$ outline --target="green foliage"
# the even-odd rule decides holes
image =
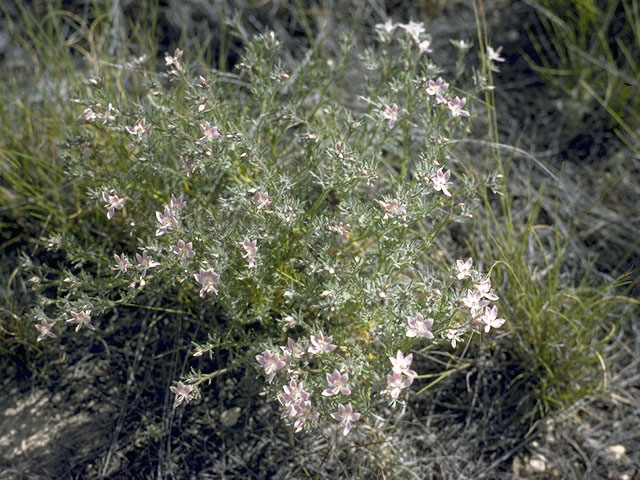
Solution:
[[[284,385],[304,384],[307,390],[298,392],[297,430],[319,413],[328,419],[341,405],[321,392],[328,387],[326,376],[336,369],[350,377],[351,396],[339,398],[366,414],[377,395],[388,394],[393,402],[412,379],[409,375],[395,391],[387,383],[392,368],[388,359],[425,338],[447,339],[481,331],[483,303],[469,313],[460,303],[467,292],[461,286],[484,278],[476,271],[456,277],[454,266],[442,262],[433,241],[446,224],[468,220],[476,203],[473,193],[477,187],[448,155],[447,139],[459,131],[461,119],[447,101],[437,102],[425,87],[438,73],[419,49],[426,39],[416,23],[380,35],[381,45],[366,51],[361,61],[367,72],[363,80],[341,89],[357,63],[349,37],[340,38],[338,56],[326,59],[320,44],[292,72],[279,60],[279,44],[273,32],[251,39],[235,74],[192,75],[179,50],[166,55],[167,73],[158,74],[146,69],[143,61],[127,65],[116,77],[97,75],[78,91],[78,119],[70,128],[61,152],[66,178],[76,186],[87,185],[86,198],[79,198],[79,220],[100,239],[63,229],[50,236],[47,247],[65,258],[51,265],[24,259],[39,294],[34,314],[40,331],[61,334],[66,323],[94,329],[93,319],[122,305],[158,305],[169,299],[179,299],[185,315],[203,324],[209,341],[196,345],[195,355],[226,350],[234,360],[223,369],[236,368],[259,353],[275,397]],[[214,375],[192,371],[176,389],[177,403]],[[284,363],[278,345],[299,336],[300,359],[290,355]],[[132,93],[114,88],[110,82],[123,80],[142,87]],[[322,353],[321,335],[332,338],[337,350]],[[359,99],[348,109],[345,94]],[[485,282],[487,298],[491,298],[490,284]],[[504,322],[494,318],[493,329]],[[441,94],[452,101],[450,90]],[[310,393],[314,406],[305,403]]]
[[[635,301],[624,294],[633,284],[632,274],[609,282],[595,281],[589,266],[581,275],[572,267],[575,256],[568,251],[572,232],[563,233],[558,225],[548,224],[541,218],[543,209],[542,203],[529,197],[516,205],[508,194],[509,175],[505,179],[505,196],[501,197],[500,208],[491,207],[487,196],[487,220],[484,231],[480,235],[488,240],[473,242],[484,247],[485,255],[498,260],[491,273],[501,295],[501,302],[510,321],[508,327],[511,334],[500,343],[507,354],[518,362],[522,371],[511,383],[510,388],[523,393],[517,406],[526,418],[532,421],[554,410],[563,409],[592,393],[604,391],[607,385],[609,350],[619,347],[617,333],[634,314]]]
[[[610,117],[609,125],[626,144],[637,152],[640,148],[638,133],[640,126],[640,100],[635,93],[640,86],[640,71],[638,63],[640,56],[640,13],[637,0],[608,0],[602,3],[591,0],[570,1],[536,0],[531,2],[538,12],[542,31],[532,31],[530,37],[540,62],[529,59],[530,64],[551,83],[570,96],[576,123],[596,106],[602,107]]]

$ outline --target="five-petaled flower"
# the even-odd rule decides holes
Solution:
[[[303,430],[307,426],[306,421],[312,421],[318,418],[319,413],[313,410],[312,406],[311,401],[305,400],[301,401],[294,406],[295,415],[297,419],[294,423],[295,432],[297,433]]]
[[[329,336],[325,338],[322,332],[320,332],[316,335],[310,335],[310,341],[312,345],[308,348],[308,352],[312,354],[318,354],[331,351],[337,348],[337,346],[332,344],[332,338],[333,337]]]
[[[214,286],[220,283],[220,276],[211,269],[201,269],[199,274],[194,274],[195,279],[202,287],[199,293],[200,297],[203,297],[205,293],[211,292],[217,295],[218,291]]]
[[[91,310],[85,307],[79,312],[70,311],[72,318],[67,320],[67,323],[73,323],[77,324],[75,331],[78,332],[83,325],[91,330],[95,330],[95,327],[91,323],[91,318],[90,316]]]
[[[501,46],[494,50],[491,46],[487,46],[487,51],[489,58],[489,60],[495,62],[504,62],[506,59],[500,56],[501,49],[502,51],[502,46]]]
[[[48,336],[53,338],[57,336],[51,331],[54,324],[53,322],[49,323],[46,319],[42,318],[41,323],[34,326],[40,333],[37,339],[38,342],[42,340]]]
[[[181,238],[173,248],[173,253],[177,255],[182,261],[182,265],[186,266],[189,260],[195,256],[195,252],[194,251],[192,242],[185,243]]]
[[[345,406],[341,404],[338,405],[338,411],[332,414],[332,417],[340,422],[344,428],[343,431],[343,435],[346,436],[352,428],[352,422],[358,421],[362,415],[360,413],[354,412],[353,407],[350,402],[349,404]]]
[[[478,291],[467,290],[467,296],[461,299],[462,303],[471,310],[471,314],[474,318],[489,302],[483,299],[482,294]]]
[[[114,258],[116,262],[116,266],[112,268],[119,270],[118,274],[115,276],[119,276],[122,273],[126,273],[128,268],[132,267],[132,264],[126,256],[125,256],[123,252],[120,256],[116,254],[114,254]]]
[[[171,386],[170,391],[176,395],[174,402],[174,409],[180,405],[184,402],[189,403],[189,401],[193,399],[193,395],[191,394],[193,390],[193,386],[178,382],[177,386]]]
[[[160,227],[156,231],[156,236],[163,235],[169,228],[173,228],[177,226],[177,222],[174,213],[168,205],[164,205],[164,212],[156,211],[156,217],[159,223],[160,223]]]
[[[466,98],[460,99],[457,95],[454,99],[448,102],[448,107],[453,117],[461,117],[459,116],[469,117],[470,113],[462,108],[466,105]]]
[[[171,67],[170,73],[176,75],[182,70],[182,66],[179,61],[183,54],[182,50],[176,48],[172,57],[167,51],[165,54],[165,64],[167,67]]]
[[[410,377],[404,378],[401,373],[397,372],[392,373],[394,374],[387,376],[387,381],[388,385],[386,390],[382,392],[388,394],[392,398],[396,399],[400,394],[402,390],[408,388],[413,382],[414,377]]]
[[[425,32],[425,28],[423,23],[420,23],[411,21],[407,24],[399,24],[399,26],[405,30],[413,39],[418,45],[421,41],[420,38],[421,34]]]
[[[286,366],[286,362],[282,359],[278,353],[270,350],[265,350],[262,354],[255,357],[259,364],[263,366],[270,383],[272,381],[276,373],[276,371],[281,369]]]
[[[299,338],[297,342],[289,337],[287,342],[287,346],[282,346],[280,347],[283,352],[284,357],[300,358],[304,352]]]
[[[217,126],[211,126],[208,121],[200,126],[203,135],[198,141],[198,143],[211,142],[219,138],[220,134],[218,130]]]
[[[145,250],[142,255],[136,253],[136,258],[139,264],[138,268],[142,271],[141,274],[140,281],[141,285],[144,285],[144,278],[148,270],[149,269],[160,265],[160,263],[155,261],[150,257]]]
[[[434,320],[430,318],[425,319],[421,313],[417,313],[415,317],[408,317],[407,320],[409,327],[406,333],[406,337],[423,337],[429,339],[433,339],[434,337],[431,331],[429,330],[433,324]]]
[[[184,208],[185,207],[184,194],[180,194],[177,198],[174,194],[171,194],[170,202],[169,206],[172,211],[174,212],[178,212]]]
[[[456,262],[457,279],[461,280],[467,277],[471,277],[473,275],[477,274],[477,271],[473,270],[472,269],[473,260],[470,256],[466,261],[458,260]]]
[[[400,215],[404,215],[406,212],[406,208],[403,204],[402,206],[397,199],[393,199],[391,202],[387,203],[381,200],[379,201],[379,205],[381,209],[385,212],[383,219],[387,219],[394,216]]]
[[[133,126],[130,127],[128,126],[125,127],[126,131],[132,135],[136,135],[139,137],[148,131],[150,127],[146,123],[145,118],[141,118],[135,122]]]
[[[105,206],[108,210],[107,217],[109,220],[115,215],[115,210],[120,210],[123,208],[125,199],[124,198],[120,198],[116,195],[110,195],[105,192],[102,193],[102,198],[106,205]]]
[[[386,106],[383,112],[383,118],[388,120],[388,124],[391,129],[394,126],[402,112],[395,103],[390,106]]]
[[[247,236],[241,244],[246,252],[243,258],[247,258],[248,262],[248,268],[255,268],[255,258],[257,251],[256,240],[250,240]]]
[[[401,350],[398,350],[396,356],[397,357],[388,357],[392,364],[393,368],[393,372],[403,374],[411,378],[416,376],[417,374],[415,371],[410,369],[411,363],[414,355],[410,354],[405,357]]]
[[[428,85],[426,89],[427,94],[431,96],[435,96],[436,100],[438,104],[445,103],[447,102],[443,95],[448,88],[450,83],[446,83],[442,78],[443,77],[438,77],[436,81],[430,80],[428,81]]]
[[[331,374],[327,373],[326,376],[328,384],[329,382],[330,387],[322,391],[322,396],[332,396],[336,395],[340,393],[344,395],[350,395],[351,391],[348,385],[348,374],[342,374],[335,368]]]
[[[266,192],[262,192],[259,190],[252,189],[254,194],[252,201],[256,205],[258,210],[260,210],[263,208],[268,207],[271,203],[269,198],[269,194]]]
[[[482,320],[485,324],[484,331],[488,334],[491,328],[497,329],[501,327],[505,323],[505,319],[501,318],[497,318],[497,308],[498,307],[494,306],[490,308],[489,307],[485,308],[484,313]]]
[[[488,300],[492,301],[496,301],[500,298],[493,293],[490,280],[488,277],[485,277],[475,285],[476,288],[480,295]]]
[[[448,190],[450,174],[450,171],[444,172],[441,167],[436,173],[436,175],[431,178],[432,183],[433,181],[434,190],[438,191],[442,191],[446,196],[451,196],[450,190]]]
[[[446,329],[445,334],[446,338],[451,341],[452,348],[456,348],[457,342],[461,342],[462,340],[457,329]]]
[[[422,41],[418,43],[418,49],[420,54],[426,53],[430,53],[433,51],[430,47],[431,43],[431,39],[427,39]]]
[[[398,25],[393,24],[391,20],[387,19],[388,20],[384,23],[380,23],[375,25],[375,28],[384,32],[389,35],[397,26]]]

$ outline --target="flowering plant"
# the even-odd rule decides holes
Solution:
[[[83,129],[65,145],[66,170],[71,177],[89,182],[88,206],[93,206],[103,229],[119,239],[111,250],[88,252],[70,238],[59,238],[50,244],[78,262],[59,285],[57,299],[37,312],[39,339],[50,337],[67,322],[99,332],[100,315],[136,297],[189,298],[190,310],[215,311],[216,321],[203,321],[209,338],[195,345],[194,357],[228,348],[243,352],[225,372],[249,359],[266,377],[265,389],[282,407],[282,416],[299,432],[323,419],[339,425],[345,435],[365,419],[378,397],[394,404],[420,375],[411,368],[413,348],[449,340],[454,348],[473,332],[484,334],[504,323],[488,302],[498,300],[487,277],[472,269],[472,259],[448,265],[434,250],[435,237],[448,223],[465,221],[472,216],[476,187],[450,154],[448,144],[470,115],[464,95],[444,81],[428,57],[431,42],[421,23],[395,25],[389,21],[377,30],[381,46],[369,49],[362,59],[352,59],[349,38],[342,38],[339,58],[329,61],[316,53],[289,72],[278,59],[278,42],[272,33],[253,38],[235,75],[193,75],[181,50],[165,56],[166,72],[158,76],[138,69],[128,73],[145,83],[148,94],[135,102],[111,98],[97,85],[81,100]],[[200,396],[199,384],[212,376],[193,371],[172,387],[176,407]],[[355,104],[348,103],[354,92],[333,89],[351,75],[351,64],[368,69]],[[107,116],[87,115],[109,105]]]

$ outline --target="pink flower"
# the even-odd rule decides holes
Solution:
[[[308,400],[310,396],[309,392],[304,389],[303,382],[298,383],[295,379],[291,379],[288,385],[284,385],[283,388],[285,394],[293,403],[297,403]]]
[[[177,386],[171,386],[170,391],[176,395],[174,402],[174,409],[180,405],[184,402],[189,403],[193,399],[193,395],[190,393],[194,390],[192,385],[187,385],[181,382],[178,382]]]
[[[156,231],[156,236],[162,235],[170,228],[175,228],[177,225],[177,221],[174,214],[170,209],[169,205],[164,205],[164,212],[156,211],[156,217],[159,223],[160,223],[160,227]]]
[[[466,103],[466,99],[464,98],[460,99],[457,95],[454,99],[448,102],[448,107],[453,117],[459,117],[461,116],[468,117],[470,116],[469,112],[463,109]]]
[[[433,183],[435,191],[441,191],[447,196],[452,196],[448,189],[450,175],[450,171],[443,172],[441,167],[437,172],[435,176],[431,178]]]
[[[346,436],[352,428],[352,422],[358,421],[362,415],[360,413],[354,412],[351,403],[345,406],[341,404],[338,405],[338,412],[331,414],[332,417],[340,422],[344,428],[343,435]]]
[[[170,204],[169,205],[170,209],[174,212],[178,212],[184,208],[185,206],[184,196],[185,195],[181,194],[177,197],[174,196],[174,194],[171,194]]]
[[[286,363],[280,356],[277,352],[273,352],[269,350],[265,350],[262,355],[257,355],[255,357],[259,364],[263,366],[270,383],[272,381],[277,371],[285,367]]]
[[[195,252],[194,251],[192,242],[185,243],[184,240],[179,240],[173,248],[173,253],[177,255],[182,261],[182,265],[186,266],[189,260],[195,256]]]
[[[388,375],[387,378],[388,385],[386,390],[383,392],[389,395],[395,399],[399,396],[402,390],[407,388],[411,385],[413,381],[413,377],[403,378],[402,374],[395,371],[392,375]]]
[[[311,335],[310,339],[312,346],[308,347],[308,352],[312,354],[318,354],[331,351],[337,348],[337,346],[332,344],[332,338],[333,337],[329,336],[325,339],[321,331],[316,335]]]
[[[400,215],[404,215],[406,212],[406,208],[403,204],[402,206],[397,199],[393,199],[390,203],[386,203],[380,200],[379,203],[380,208],[385,212],[383,219],[387,219],[394,216]]]
[[[448,88],[450,83],[446,83],[442,78],[443,77],[438,77],[436,81],[429,80],[428,85],[426,91],[428,95],[433,96],[435,95],[438,104],[447,103],[443,95]]]
[[[398,373],[403,374],[410,378],[414,377],[418,374],[409,368],[412,362],[412,354],[405,356],[399,349],[395,357],[388,357],[392,364],[394,373]]]
[[[322,396],[333,396],[341,393],[344,395],[350,395],[351,391],[348,386],[348,374],[342,374],[335,368],[332,374],[326,374],[327,381],[330,387],[322,391]]]
[[[78,325],[75,330],[77,333],[83,325],[91,330],[95,330],[95,327],[91,325],[91,318],[90,316],[91,310],[85,307],[79,312],[70,311],[72,318],[65,321],[68,323],[74,323]]]
[[[495,62],[504,62],[505,60],[504,58],[500,56],[500,53],[502,49],[502,46],[498,47],[495,51],[491,46],[488,46],[487,49],[489,60]]]
[[[451,341],[452,348],[456,348],[457,342],[461,342],[462,340],[460,336],[459,337],[459,332],[455,329],[447,329],[445,333],[446,337]]]
[[[154,261],[151,257],[150,258],[145,250],[142,255],[136,253],[136,258],[139,264],[138,268],[142,270],[141,277],[140,276],[141,285],[145,285],[143,280],[148,270],[149,269],[160,265],[160,263]]]
[[[497,308],[498,307],[494,306],[490,308],[485,308],[484,314],[482,320],[485,324],[484,330],[488,334],[491,328],[497,329],[501,327],[505,322],[506,320],[502,318],[497,318]]]
[[[110,220],[114,215],[116,210],[120,210],[123,208],[125,199],[124,198],[120,198],[116,195],[110,195],[103,191],[102,196],[102,200],[106,203],[105,207],[108,209],[107,218]]]
[[[308,400],[303,401],[294,406],[295,416],[298,417],[294,424],[295,432],[297,433],[303,430],[307,426],[306,423],[308,421],[312,421],[318,418],[319,414],[313,410],[311,402]]]
[[[146,121],[143,117],[135,122],[132,127],[126,126],[125,128],[127,132],[133,135],[137,135],[139,137],[148,131],[150,127],[146,123]]]
[[[471,310],[471,314],[474,318],[479,311],[489,303],[488,301],[482,299],[482,295],[480,292],[476,291],[469,290],[466,297],[461,300],[464,305]]]
[[[475,285],[475,286],[480,295],[488,300],[492,301],[496,301],[500,298],[493,293],[490,280],[487,276]]]
[[[430,318],[425,319],[421,313],[417,313],[415,317],[408,317],[407,320],[410,328],[407,330],[406,335],[408,337],[421,337],[429,339],[433,339],[434,337],[431,331],[429,330],[433,324],[434,319]]]
[[[281,346],[281,348],[285,357],[299,358],[304,354],[299,338],[297,342],[292,339],[288,337],[287,346]]]
[[[346,236],[345,237],[349,235],[349,231],[351,227],[350,224],[344,224],[341,222],[337,225],[333,225],[328,227],[330,231],[337,233],[342,236]]]
[[[198,141],[198,143],[211,142],[219,138],[220,134],[218,130],[217,126],[211,126],[209,122],[204,122],[206,123],[200,126],[203,136]]]
[[[399,24],[399,26],[405,30],[413,39],[418,45],[420,42],[420,36],[425,32],[425,28],[423,23],[419,23],[411,21],[407,24]]]
[[[383,111],[383,115],[384,119],[388,120],[388,124],[391,129],[395,124],[402,113],[396,104],[391,105],[393,106],[386,106],[385,110]]]
[[[122,273],[126,273],[128,268],[132,267],[133,265],[132,264],[127,257],[126,257],[124,253],[119,256],[116,254],[114,254],[114,258],[116,262],[116,266],[112,268],[119,270],[118,274],[116,276],[120,275]]]
[[[472,270],[472,265],[473,261],[472,258],[468,258],[466,261],[458,260],[456,261],[457,279],[461,280],[467,277],[471,277],[473,275],[477,274],[478,271]]]
[[[255,256],[257,252],[256,240],[250,240],[247,236],[241,244],[245,250],[246,254],[242,257],[248,259],[248,264],[249,268],[255,268]]]
[[[171,67],[170,74],[177,75],[183,68],[179,61],[183,54],[183,51],[179,49],[175,49],[173,56],[171,56],[167,51],[165,54],[165,64],[167,67]]]
[[[199,293],[200,297],[203,297],[205,293],[211,292],[217,295],[218,291],[215,287],[215,285],[219,284],[220,276],[211,269],[201,269],[199,274],[194,274],[195,279],[202,287]]]
[[[252,200],[255,205],[256,205],[258,210],[262,210],[261,209],[269,206],[270,205],[269,194],[266,192],[262,192],[258,190],[254,190],[254,195]]]
[[[54,323],[48,323],[43,317],[40,324],[34,326],[40,333],[37,339],[37,343],[47,337],[51,337],[55,339],[56,335],[50,331],[54,325]]]

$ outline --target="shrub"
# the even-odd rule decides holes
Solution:
[[[100,330],[103,314],[124,305],[157,304],[171,297],[185,306],[179,313],[205,326],[209,338],[193,346],[193,356],[229,351],[227,367],[207,374],[193,370],[172,388],[176,406],[198,397],[201,383],[246,363],[257,366],[267,379],[266,392],[281,403],[284,415],[299,432],[322,418],[339,422],[344,434],[373,408],[372,401],[383,395],[393,405],[419,375],[411,369],[412,349],[448,340],[454,346],[464,338],[502,326],[489,278],[473,269],[473,260],[450,262],[448,253],[435,248],[434,239],[449,223],[469,220],[476,205],[475,184],[448,154],[448,138],[459,133],[469,115],[465,97],[439,77],[439,69],[429,61],[430,42],[421,23],[377,26],[379,45],[368,49],[361,59],[352,58],[350,38],[341,38],[337,58],[326,57],[318,44],[294,70],[288,70],[278,57],[278,42],[273,32],[251,39],[236,74],[201,74],[187,66],[180,50],[165,56],[166,73],[149,73],[144,57],[123,67],[121,97],[104,84],[98,71],[79,94],[79,117],[63,146],[65,175],[79,183],[89,185],[82,214],[93,225],[95,241],[65,231],[48,239],[49,249],[59,251],[66,259],[58,265],[39,265],[25,257],[24,265],[40,298],[34,312],[40,339],[60,334],[67,323],[77,332]],[[126,84],[144,85],[145,95],[128,98]],[[359,62],[367,75],[356,78],[350,66]]]

